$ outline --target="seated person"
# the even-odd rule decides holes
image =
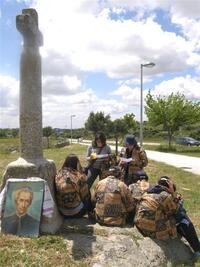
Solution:
[[[149,182],[148,181],[148,175],[143,171],[139,171],[135,173],[135,180],[136,182],[129,185],[129,188],[131,192],[132,196],[133,197],[137,199],[137,198],[141,199],[140,198],[150,186]]]
[[[140,200],[137,204],[134,222],[138,229],[143,235],[160,240],[164,240],[177,237],[177,232],[175,219],[173,215],[176,213],[179,207],[174,191],[173,183],[170,179],[167,183],[168,183],[168,187],[164,187],[158,184],[150,188],[142,195]]]
[[[133,183],[137,181],[136,173],[143,170],[143,168],[147,166],[148,162],[147,156],[146,153],[143,148],[138,145],[134,135],[128,134],[125,138],[125,149],[123,153],[121,155],[120,165],[124,170],[124,181],[128,186]]]
[[[102,225],[115,226],[122,226],[125,224],[127,216],[129,213],[134,211],[134,202],[130,191],[123,181],[121,181],[117,178],[121,177],[121,169],[117,166],[110,169],[110,175],[104,179],[98,182],[94,191],[94,201],[96,205],[95,209],[95,213],[97,222]]]
[[[200,243],[193,225],[186,213],[185,209],[183,208],[183,204],[179,194],[176,191],[176,187],[173,182],[169,177],[165,176],[161,176],[158,180],[158,184],[147,189],[147,192],[142,195],[141,200],[136,209],[135,223],[137,227],[144,236],[147,236],[161,240],[177,237],[177,233],[186,238],[189,243],[195,252],[195,256],[200,256]]]
[[[90,212],[92,208],[90,191],[87,182],[87,176],[83,173],[81,165],[79,160],[77,156],[73,154],[69,154],[66,158],[62,167],[58,172],[55,178],[56,192],[56,197],[58,208],[60,212],[65,218],[69,218],[80,217],[84,215],[87,211]]]
[[[181,196],[182,195],[177,192],[176,191],[176,187],[174,183],[174,190],[176,194],[176,197],[179,203],[179,207],[177,211],[174,215],[174,217],[176,221],[177,231],[180,235],[180,236],[185,238],[188,242],[194,251],[195,252],[195,256],[200,257],[200,242],[197,235],[196,231],[192,222],[188,216],[184,207],[183,206],[183,200]],[[167,181],[170,179],[168,176],[161,176],[158,181],[158,184],[162,186],[167,187],[168,185]]]

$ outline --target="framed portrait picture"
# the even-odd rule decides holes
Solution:
[[[12,234],[22,236],[37,237],[39,234],[40,221],[41,217],[42,208],[44,192],[44,182],[42,179],[34,180],[36,181],[25,179],[9,179],[7,182],[6,195],[5,200],[5,204],[1,226],[1,232],[8,234]]]

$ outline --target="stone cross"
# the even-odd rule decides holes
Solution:
[[[42,216],[40,226],[40,233],[55,233],[60,229],[63,219],[59,213],[56,205],[54,191],[55,193],[54,180],[56,173],[56,168],[55,163],[51,160],[47,160],[43,157],[42,134],[42,98],[41,67],[41,58],[39,52],[39,48],[42,44],[42,35],[38,28],[38,17],[37,12],[33,9],[23,9],[21,14],[16,17],[16,24],[17,28],[23,37],[23,50],[21,55],[20,70],[20,100],[19,104],[20,108],[20,129],[21,157],[7,165],[6,169],[3,175],[3,180],[0,191],[5,187],[6,181],[10,178],[16,178],[39,177],[46,180],[54,200],[54,205],[52,217]]]
[[[23,49],[21,54],[20,67],[20,104],[19,102],[20,110],[20,131],[21,157],[28,160],[31,159],[39,159],[43,158],[42,131],[42,106],[41,63],[41,57],[39,53],[39,46],[42,46],[43,42],[43,38],[41,33],[38,28],[38,16],[36,10],[32,9],[23,9],[21,14],[16,17],[16,26],[18,30],[23,36]]]

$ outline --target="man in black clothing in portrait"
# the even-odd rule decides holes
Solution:
[[[1,227],[3,232],[8,234],[12,234],[22,236],[38,236],[39,222],[39,221],[27,213],[28,208],[31,206],[33,197],[33,193],[31,188],[29,187],[23,187],[13,192],[14,196],[14,199],[15,213],[9,216],[2,219],[2,223]]]

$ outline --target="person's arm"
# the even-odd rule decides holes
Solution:
[[[59,170],[55,178],[55,183],[57,191],[64,191],[67,187],[66,181],[63,179],[63,173],[61,169],[60,172]]]
[[[125,207],[127,212],[131,212],[131,211],[135,210],[135,203],[136,203],[133,198],[130,190],[123,182],[119,182],[121,183],[121,193],[122,201]]]
[[[142,168],[147,166],[148,164],[148,160],[145,150],[142,148],[140,148],[140,167]]]
[[[86,176],[83,174],[84,175],[80,177],[79,184],[80,189],[79,193],[80,191],[80,196],[83,203],[85,207],[89,212],[93,209],[91,200],[91,196],[89,188],[86,180]]]
[[[174,194],[170,194],[169,192],[168,196],[165,196],[167,197],[163,199],[162,204],[164,210],[166,214],[166,215],[171,216],[169,215],[174,215],[177,211],[179,208],[179,203],[176,201],[175,196]]]
[[[88,156],[89,158],[92,152],[92,146],[90,145],[89,147],[88,145],[86,157],[88,158]]]

